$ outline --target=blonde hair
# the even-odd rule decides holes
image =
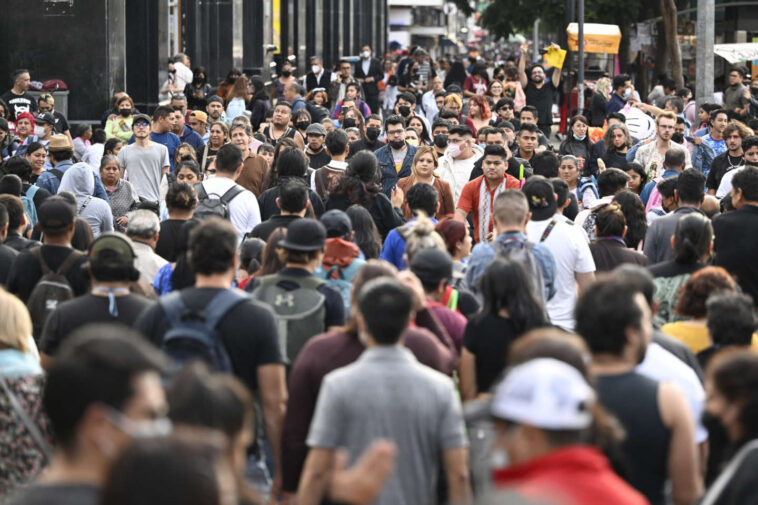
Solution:
[[[607,100],[611,97],[609,91],[611,84],[611,80],[606,77],[602,77],[597,80],[595,87],[595,91],[599,93]]]
[[[28,338],[32,335],[32,322],[26,307],[16,296],[12,295],[0,287],[0,347],[15,349],[25,353],[27,349]]]
[[[413,159],[411,167],[413,181],[415,181],[417,176],[416,165],[421,156],[427,154],[431,154],[435,168],[439,166],[438,158],[434,148],[430,146],[423,145],[419,146]]]
[[[415,254],[424,249],[437,248],[447,252],[446,244],[440,235],[435,231],[434,224],[429,218],[421,216],[410,227],[406,240],[406,248],[405,252],[408,265]]]
[[[673,111],[661,111],[656,117],[655,121],[656,125],[659,125],[662,118],[672,119],[672,120],[676,121],[677,116],[676,115]]]
[[[462,100],[458,95],[454,94],[451,94],[444,98],[444,106],[447,107],[451,105],[453,103],[457,104],[458,107],[461,108],[463,104]]]

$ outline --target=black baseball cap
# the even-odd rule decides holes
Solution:
[[[35,119],[35,123],[39,124],[43,124],[54,125],[55,121],[54,117],[51,113],[47,112],[40,112]]]
[[[413,257],[410,264],[410,270],[420,279],[423,284],[437,284],[443,280],[448,280],[452,279],[453,273],[453,262],[448,252],[437,248],[426,248],[416,253]]]
[[[327,236],[331,238],[336,237],[342,238],[348,236],[352,231],[352,224],[348,216],[344,211],[336,209],[328,211],[321,216],[320,220],[326,229],[327,233]]]
[[[207,99],[207,103],[209,104],[215,102],[219,103],[223,105],[224,102],[222,98],[216,95],[213,95]]]
[[[541,176],[535,176],[529,178],[523,186],[522,191],[526,195],[533,221],[543,221],[551,218],[556,214],[557,206],[554,190],[552,185],[549,180]]]
[[[42,232],[59,232],[64,230],[70,226],[74,221],[75,217],[75,210],[65,198],[56,195],[45,199],[37,209],[38,225]]]
[[[294,221],[289,224],[285,238],[277,244],[283,249],[307,252],[319,250],[323,249],[325,245],[327,232],[323,224],[315,219],[307,218],[302,218]]]

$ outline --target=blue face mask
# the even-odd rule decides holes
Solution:
[[[574,139],[578,141],[582,141],[586,138],[586,134],[580,137],[578,136],[574,133],[572,133]]]

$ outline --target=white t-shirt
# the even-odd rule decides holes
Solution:
[[[656,343],[652,343],[648,346],[645,358],[642,363],[635,368],[637,372],[647,377],[660,382],[667,382],[676,386],[684,395],[688,403],[695,422],[695,440],[698,444],[708,439],[708,433],[702,424],[701,417],[705,400],[705,393],[702,385],[694,370],[670,352]]]
[[[244,190],[235,197],[229,204],[229,209],[230,221],[239,234],[239,243],[243,240],[245,234],[251,231],[255,226],[261,222],[261,218],[259,206],[256,198],[252,192]],[[220,197],[233,186],[236,184],[232,179],[217,176],[203,181],[203,186],[206,192]]]
[[[716,193],[716,198],[721,199],[729,195],[733,187],[732,180],[736,174],[743,170],[745,166],[733,169],[727,172],[722,178]]]
[[[577,297],[576,273],[588,273],[596,270],[593,258],[589,246],[588,238],[581,228],[557,217],[556,224],[546,239],[542,242],[553,254],[557,265],[555,284],[556,292],[552,299],[547,302],[547,311],[552,323],[568,331],[573,332],[575,324],[573,312]],[[528,221],[527,226],[527,236],[530,241],[539,243],[545,230],[553,218],[541,221]]]

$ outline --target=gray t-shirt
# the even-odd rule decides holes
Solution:
[[[142,148],[134,144],[125,146],[119,151],[118,158],[126,173],[126,178],[133,186],[141,198],[154,202],[160,202],[160,185],[163,166],[170,166],[168,150],[164,145],[151,141],[150,147]]]
[[[392,440],[397,447],[396,467],[375,504],[384,505],[431,505],[436,503],[436,481],[443,451],[467,446],[460,402],[450,378],[419,363],[409,350],[397,347],[375,347],[366,350],[355,363],[329,373],[323,381],[307,440],[308,446],[328,449],[347,448],[352,466],[373,441],[380,438]]]

